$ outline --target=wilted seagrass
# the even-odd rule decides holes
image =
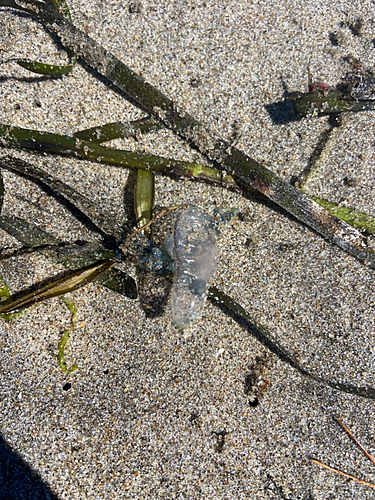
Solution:
[[[218,229],[216,220],[193,205],[186,208],[178,211],[175,220],[172,241],[168,248],[174,259],[174,278],[171,296],[172,314],[173,323],[180,328],[185,328],[190,326],[200,318],[207,298],[207,286],[215,272],[218,250],[217,243]]]

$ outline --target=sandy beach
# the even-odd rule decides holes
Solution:
[[[253,499],[326,500],[375,499],[374,490],[311,464],[311,457],[368,481],[375,482],[375,469],[333,418],[342,420],[370,453],[374,454],[375,402],[331,389],[301,375],[258,342],[244,325],[208,301],[201,320],[187,332],[180,332],[171,324],[170,281],[139,271],[133,263],[118,265],[138,282],[138,299],[126,299],[93,282],[67,295],[77,306],[77,323],[66,348],[67,364],[77,363],[79,369],[67,375],[57,365],[58,340],[70,324],[70,313],[59,297],[36,305],[14,322],[0,322],[0,499],[181,499],[230,500]],[[308,65],[313,78],[334,87],[340,83],[358,59],[365,69],[374,69],[375,43],[374,3],[367,1],[299,2],[288,0],[269,2],[255,0],[102,2],[98,0],[68,0],[73,23],[217,134],[289,182],[305,169],[329,127],[328,117],[299,118],[290,106],[274,106],[292,92],[308,92]],[[156,175],[156,209],[189,203],[208,211],[215,205],[239,208],[239,217],[220,231],[220,260],[213,284],[238,301],[255,320],[264,325],[307,370],[330,381],[375,388],[375,272],[270,203],[219,186]],[[80,62],[63,78],[49,78],[29,72],[10,60],[26,58],[54,64],[67,62],[66,53],[33,18],[0,8],[0,111],[2,124],[64,134],[112,122],[136,120],[146,115]],[[344,115],[334,144],[309,181],[306,192],[375,215],[375,112]],[[44,169],[94,201],[106,216],[108,231],[118,239],[134,225],[133,202],[134,174],[125,169],[71,158],[2,149],[1,154],[11,154]],[[37,185],[3,169],[5,196],[2,214],[25,218],[65,242],[99,241],[101,237]],[[14,293],[62,272],[65,268],[41,254],[25,254],[0,262],[0,273]],[[115,139],[108,146],[210,164],[201,154],[166,129],[133,139]],[[0,255],[22,247],[16,239],[0,229]],[[162,242],[164,224],[155,228],[155,239]]]

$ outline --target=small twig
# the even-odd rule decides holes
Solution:
[[[340,470],[327,465],[317,460],[313,459],[308,459],[312,462],[320,466],[339,474],[355,481],[359,483],[370,487],[375,489],[375,485],[374,484],[367,481],[362,480],[345,472],[341,471]]]
[[[337,418],[334,418],[345,431],[355,443],[363,452],[370,461],[375,465],[375,460],[364,448],[358,441],[347,427]]]
[[[372,488],[375,489],[375,484],[369,482],[358,478],[354,476],[333,467],[327,465],[317,460],[309,458],[309,460],[314,463],[318,465],[355,481],[359,483]],[[370,461],[375,465],[375,460],[364,448],[358,441],[351,432],[338,418],[334,417],[334,418],[349,436],[354,442],[363,452]]]

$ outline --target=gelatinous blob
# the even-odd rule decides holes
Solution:
[[[173,247],[167,243],[174,259],[174,279],[171,296],[172,318],[174,324],[182,329],[190,326],[200,318],[207,296],[207,286],[215,271],[215,262],[218,252],[217,241],[218,229],[216,220],[192,205],[178,211],[175,219],[173,235]]]

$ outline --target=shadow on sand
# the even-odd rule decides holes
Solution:
[[[50,488],[32,468],[19,456],[17,452],[13,451],[0,434],[0,500],[58,500],[58,497],[54,494]]]

